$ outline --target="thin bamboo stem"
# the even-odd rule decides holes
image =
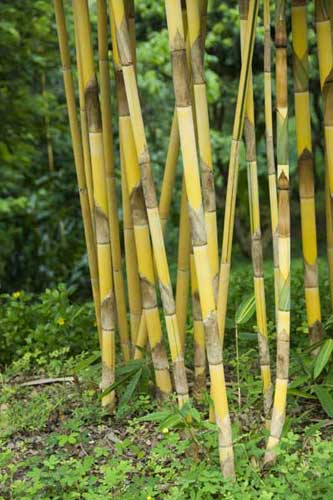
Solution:
[[[95,74],[90,28],[88,4],[86,0],[73,0],[73,7],[74,15],[79,22],[77,22],[77,39],[79,44],[80,58],[82,65],[83,84],[87,114],[92,170],[94,190],[94,209],[100,291],[102,332],[102,377],[101,386],[102,390],[107,389],[115,381],[115,327],[116,321],[115,302],[113,288],[113,278],[108,211],[108,206],[105,171],[102,123],[99,100],[97,80]],[[102,405],[107,406],[113,411],[115,404],[115,390],[102,397]]]
[[[198,286],[198,281],[195,266],[194,255],[192,249],[190,257],[191,284],[192,292],[192,306],[193,326],[194,348],[194,379],[193,394],[196,399],[201,399],[202,396],[206,388],[206,361],[205,338],[204,323],[203,325]],[[215,418],[212,414],[212,421],[215,422]]]
[[[115,171],[114,166],[113,139],[111,108],[110,77],[108,54],[108,38],[107,7],[106,0],[97,0],[98,24],[98,43],[100,82],[101,111],[103,138],[104,158],[109,219],[109,227],[111,247],[112,262],[117,318],[117,323],[119,332],[122,355],[124,361],[128,361],[131,356],[131,352],[128,327],[126,302],[124,281],[122,269],[122,262],[118,214]]]
[[[166,254],[155,189],[151,169],[150,158],[145,133],[133,61],[131,54],[128,28],[124,8],[123,0],[111,0],[112,11],[115,21],[117,42],[129,112],[140,171],[144,197],[158,278],[171,354],[175,383],[179,404],[182,405],[188,398],[188,389],[183,354],[180,339],[173,293]]]
[[[278,208],[277,185],[274,150],[272,110],[272,87],[271,64],[271,35],[270,0],[264,0],[264,86],[265,118],[266,151],[268,170],[269,196],[270,204],[271,227],[273,248],[274,283],[275,303],[275,318],[277,322],[279,286],[278,280],[279,276],[278,243]]]
[[[333,52],[332,27],[332,21],[329,16],[325,0],[316,0],[315,5],[315,20],[317,35],[318,54],[320,81],[323,98],[324,108],[324,125],[325,147],[325,174],[326,186],[325,190],[326,202],[326,216],[327,248],[330,288],[332,308],[333,306],[333,222],[332,216],[333,214]]]
[[[265,290],[263,268],[263,257],[259,203],[259,192],[256,153],[256,143],[253,90],[252,75],[252,70],[250,68],[245,115],[244,132],[245,138],[249,199],[250,222],[251,232],[252,259],[257,320],[259,353],[260,364],[263,387],[264,415],[267,427],[269,428],[273,389],[271,379],[269,349],[268,341]],[[249,0],[240,0],[239,4],[240,12],[240,25],[242,53],[244,50],[244,46],[247,29]]]
[[[322,338],[322,331],[320,301],[318,283],[317,244],[314,179],[312,145],[308,61],[308,40],[306,0],[292,0],[292,30],[293,52],[294,93],[295,105],[296,131],[299,179],[300,206],[301,210],[302,244],[305,274],[304,278],[306,309],[311,343],[316,343]]]
[[[185,336],[188,307],[188,303],[190,271],[190,253],[191,247],[190,228],[188,214],[186,188],[184,179],[183,177],[182,185],[181,200],[179,229],[178,248],[177,278],[176,283],[176,312],[183,351],[185,350]]]
[[[159,203],[159,210],[163,233],[165,235],[166,226],[169,215],[172,198],[172,192],[176,176],[176,171],[179,154],[180,145],[178,125],[176,110],[175,109],[173,116],[166,160]]]
[[[188,200],[189,212],[193,250],[198,281],[198,286],[205,333],[208,359],[210,368],[211,386],[219,437],[220,464],[223,474],[228,477],[234,477],[234,465],[231,428],[224,374],[221,345],[219,339],[213,285],[212,283],[204,215],[200,184],[200,180],[195,137],[194,119],[192,111],[190,90],[186,52],[185,38],[180,0],[165,0],[171,55],[174,87],[183,161],[184,175]]]
[[[230,154],[228,177],[222,244],[222,248],[219,283],[217,306],[220,338],[223,346],[224,339],[227,304],[230,275],[231,253],[234,225],[239,165],[239,154],[244,123],[248,83],[250,78],[256,27],[256,22],[259,2],[256,0],[250,0],[246,39],[243,54],[243,58],[237,98]]]
[[[102,345],[102,336],[100,310],[100,298],[98,274],[97,256],[88,195],[86,183],[82,145],[76,111],[75,96],[75,92],[71,66],[67,31],[63,4],[63,0],[54,0],[54,5],[59,45],[67,106],[72,143],[80,200],[84,231],[87,250],[91,283],[100,343]]]
[[[264,460],[265,464],[273,462],[276,455],[275,447],[279,442],[285,420],[289,364],[290,332],[290,221],[289,188],[288,127],[288,93],[287,70],[287,38],[285,8],[285,0],[278,0],[276,7],[276,28],[275,35],[276,57],[276,97],[277,119],[277,151],[278,173],[279,203],[278,211],[279,217],[278,223],[279,239],[279,302],[277,328],[277,353],[275,390],[270,433]]]

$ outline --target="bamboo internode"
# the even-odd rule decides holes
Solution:
[[[97,26],[93,23],[88,0],[72,0],[77,79],[73,78],[63,0],[54,0],[60,54],[86,245],[102,362],[101,386],[103,403],[112,413],[116,407],[116,369],[118,364],[142,363],[143,357],[151,360],[157,397],[164,400],[175,391],[180,409],[193,397],[195,404],[202,400],[206,389],[210,391],[218,438],[221,469],[224,477],[235,478],[234,450],[223,355],[227,328],[228,302],[240,159],[244,140],[248,187],[250,233],[259,358],[264,407],[262,419],[270,430],[263,464],[274,461],[285,421],[288,383],[291,311],[290,296],[291,258],[288,102],[287,17],[286,1],[276,1],[275,48],[272,52],[270,1],[263,0],[264,40],[263,80],[266,152],[273,259],[275,318],[270,318],[266,310],[267,287],[264,280],[264,253],[261,229],[263,219],[260,206],[262,188],[258,178],[257,145],[255,115],[256,89],[252,64],[257,28],[259,0],[239,0],[240,48],[241,64],[230,148],[225,201],[218,199],[217,173],[213,173],[213,147],[207,91],[205,60],[205,40],[210,28],[210,7],[207,0],[165,0],[165,14],[172,72],[174,107],[170,115],[170,138],[165,150],[163,179],[158,190],[155,184],[155,166],[152,162],[143,119],[144,104],[141,100],[136,68],[136,17],[134,0],[97,0]],[[311,127],[310,75],[308,51],[307,0],[293,0],[291,11],[295,120],[306,312],[311,345],[321,340],[323,332],[318,281],[315,172]],[[327,253],[332,305],[333,299],[333,2],[315,1],[315,16],[318,64],[323,106],[323,134],[325,145],[325,188]],[[174,284],[171,279],[166,245],[168,221],[173,205],[179,208],[178,246]],[[276,347],[268,343],[268,319],[275,320],[277,336],[275,369],[268,352]],[[174,203],[177,193],[177,164],[182,166],[181,199]],[[193,383],[188,385],[184,354],[186,350],[186,360],[192,359]],[[224,206],[224,221],[222,234],[217,207]],[[276,148],[273,139],[273,105],[276,109]],[[238,362],[239,348],[236,328],[236,357]],[[219,235],[222,239],[221,256],[218,250]],[[276,373],[274,400],[272,374]],[[276,104],[272,99],[275,82]],[[275,77],[270,68],[275,64]]]

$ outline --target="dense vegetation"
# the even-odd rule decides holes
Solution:
[[[66,110],[52,2],[42,0],[22,2],[6,0],[0,3],[0,158],[2,173],[0,191],[0,367],[1,371],[0,418],[0,498],[38,499],[111,498],[132,499],[224,498],[235,499],[329,499],[333,496],[332,391],[333,359],[332,324],[326,261],[319,259],[320,292],[327,349],[314,357],[309,347],[305,311],[302,263],[300,257],[300,222],[292,78],[289,74],[291,207],[292,215],[292,336],[291,379],[288,400],[288,416],[276,463],[269,474],[261,470],[264,436],[259,420],[262,395],[259,375],[254,310],[245,323],[235,328],[235,315],[239,305],[253,293],[249,229],[248,198],[245,156],[242,150],[226,340],[225,363],[233,426],[238,482],[234,484],[221,479],[214,426],[208,422],[209,395],[196,408],[190,404],[181,412],[172,404],[159,408],[155,401],[150,380],[153,372],[149,355],[128,370],[120,365],[118,376],[122,396],[116,415],[111,417],[101,408],[99,387],[100,361],[83,234]],[[239,16],[236,2],[212,0],[209,7],[206,69],[219,223],[222,227],[232,126],[240,68]],[[138,78],[156,185],[161,181],[174,103],[167,32],[163,2],[136,0]],[[265,258],[265,279],[271,359],[275,359],[274,295],[265,138],[263,87],[263,29],[261,12],[253,66],[260,201]],[[324,174],[322,116],[312,2],[309,6],[309,29],[311,116],[315,172],[319,254],[325,255]],[[173,277],[175,273],[181,184],[180,167],[166,240]],[[61,377],[60,382],[24,386],[28,380]],[[193,376],[193,352],[188,348],[186,363],[191,383]],[[191,346],[193,323],[189,317],[186,328],[188,341]],[[90,1],[96,46],[96,9]],[[116,156],[117,188],[120,194],[119,158]],[[235,359],[235,331],[238,335],[239,357]],[[71,19],[70,1],[64,3]],[[70,30],[72,48],[74,35]]]

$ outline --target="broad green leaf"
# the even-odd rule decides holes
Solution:
[[[179,412],[175,414],[172,414],[170,415],[164,420],[160,423],[159,428],[159,429],[168,428],[168,429],[176,427],[178,425],[183,422],[183,419]]]
[[[250,320],[253,315],[255,311],[255,299],[254,295],[251,295],[251,296],[244,299],[241,303],[236,312],[235,319],[236,324],[239,325],[246,323]]]
[[[330,418],[333,418],[333,401],[332,392],[325,388],[326,387],[319,386],[315,386],[314,391],[318,398],[320,402],[322,407],[327,414]]]
[[[316,359],[314,369],[314,378],[316,379],[320,374],[327,364],[330,358],[333,351],[333,339],[327,339],[324,343]]]

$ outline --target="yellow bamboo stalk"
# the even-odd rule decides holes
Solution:
[[[131,336],[133,355],[141,358],[147,341],[147,331],[142,306],[140,282],[138,271],[137,251],[136,249],[132,215],[131,212],[123,154],[121,145],[120,150],[122,196],[125,254],[130,314]],[[126,15],[128,20],[129,26],[131,45],[131,52],[135,62],[136,59],[135,13],[134,4],[133,0],[126,0],[125,5]],[[113,48],[117,63],[119,67],[119,59],[116,44],[113,39]],[[141,349],[135,349],[138,344]],[[114,30],[112,30],[112,36],[114,36]]]
[[[173,74],[173,78],[181,145],[183,160],[184,175],[189,207],[189,216],[194,257],[195,261],[202,314],[204,324],[208,359],[210,368],[211,386],[219,437],[220,462],[223,474],[228,477],[234,477],[234,466],[231,427],[224,376],[221,345],[219,341],[213,285],[212,283],[204,215],[200,184],[199,167],[197,157],[194,122],[192,110],[186,53],[185,39],[182,16],[181,4],[180,0],[166,0],[165,4],[166,8]]]
[[[259,203],[259,192],[256,153],[256,145],[253,88],[252,77],[252,69],[250,69],[245,114],[244,134],[245,136],[247,168],[249,199],[252,257],[253,270],[258,334],[259,356],[263,389],[264,415],[268,427],[270,420],[270,413],[272,402],[272,395],[273,389],[271,379],[269,350],[268,341],[265,290],[263,268],[263,258]],[[244,53],[245,40],[247,29],[249,0],[242,0],[239,2],[240,12],[240,27],[242,54]]]
[[[129,112],[140,171],[145,204],[147,212],[150,232],[154,254],[165,318],[173,367],[175,383],[179,403],[181,406],[188,397],[188,389],[183,354],[180,339],[174,300],[166,254],[156,195],[151,169],[149,153],[145,133],[133,61],[131,54],[128,28],[125,13],[123,0],[111,0],[112,13],[115,21],[117,43],[124,81]]]
[[[135,360],[142,359],[143,355],[143,352],[146,346],[147,342],[148,335],[147,326],[145,318],[144,311],[141,315],[138,332],[135,345],[134,354],[134,358]]]
[[[285,420],[288,380],[290,336],[290,217],[289,194],[289,169],[288,146],[288,93],[287,70],[287,37],[285,11],[285,0],[278,0],[276,6],[276,29],[275,34],[276,56],[276,97],[277,119],[277,151],[278,173],[279,203],[278,211],[279,217],[278,225],[279,237],[279,302],[277,328],[277,356],[275,389],[270,434],[264,459],[265,464],[273,462],[276,455],[276,446],[279,442]]]
[[[265,112],[266,153],[267,157],[269,190],[270,209],[273,250],[274,283],[275,301],[275,318],[277,322],[279,287],[278,281],[279,275],[278,248],[278,208],[277,187],[273,135],[272,106],[272,88],[271,65],[271,36],[270,13],[270,0],[264,0],[264,90]]]
[[[159,210],[163,233],[165,235],[166,226],[169,215],[172,198],[172,190],[175,182],[177,165],[179,154],[180,145],[179,138],[179,134],[176,110],[175,109],[173,116],[166,160],[159,203]]]
[[[109,220],[109,225],[113,273],[115,298],[116,302],[117,322],[119,332],[122,355],[124,361],[128,361],[131,356],[131,352],[128,328],[127,315],[124,280],[122,270],[122,263],[119,228],[115,171],[114,167],[113,138],[111,108],[110,79],[108,52],[108,42],[107,7],[106,0],[97,0],[98,24],[98,43],[100,83],[101,110],[103,138],[104,157],[107,193]]]
[[[124,241],[128,291],[130,316],[131,334],[131,341],[133,348],[136,344],[142,313],[142,305],[139,276],[138,271],[138,266],[133,225],[133,220],[131,212],[124,162],[122,147],[120,153],[121,161],[121,178],[122,196],[123,218]]]
[[[316,343],[322,338],[322,331],[320,301],[318,283],[317,244],[314,179],[312,146],[311,125],[308,64],[308,40],[306,0],[292,0],[292,29],[293,53],[294,90],[298,163],[302,235],[302,246],[305,272],[304,279],[307,319],[311,343]]]
[[[207,238],[211,271],[215,298],[217,298],[219,264],[218,259],[218,247],[217,228],[216,205],[214,179],[210,138],[210,133],[206,85],[204,73],[204,59],[203,55],[204,41],[201,26],[201,19],[200,4],[199,0],[186,0],[190,53],[191,68],[193,88],[194,106],[196,118],[196,127],[201,170],[201,174]]]
[[[94,209],[100,291],[102,332],[102,376],[101,387],[103,391],[115,381],[115,328],[116,318],[113,287],[113,277],[108,214],[108,206],[105,171],[102,123],[99,101],[97,80],[95,74],[90,28],[88,4],[86,0],[73,0],[73,10],[77,21],[77,38],[79,43],[80,59],[82,66],[83,86],[84,90],[87,116],[94,191]],[[113,411],[115,404],[115,390],[111,392],[102,398],[102,405],[107,406]]]
[[[325,147],[325,167],[326,171],[325,175],[326,183],[325,193],[326,199],[326,215],[327,247],[331,302],[333,308],[333,250],[332,246],[333,234],[333,221],[332,217],[333,213],[333,51],[332,26],[326,6],[325,0],[316,0],[315,5],[315,20],[317,35],[318,54],[320,81],[324,104],[324,125]]]
[[[92,171],[90,153],[89,139],[85,100],[83,82],[82,67],[80,58],[79,45],[77,38],[77,30],[78,32],[76,16],[74,14],[75,38],[76,59],[77,67],[77,72],[79,95],[80,116],[81,132],[85,173],[88,193],[92,221],[94,226],[94,205],[93,186]]]
[[[177,278],[176,285],[176,313],[178,322],[180,337],[182,345],[182,349],[185,350],[185,340],[186,324],[188,309],[188,297],[190,273],[190,253],[191,247],[190,228],[188,215],[186,189],[184,178],[183,177],[182,186],[179,229],[178,248]]]
[[[119,132],[125,178],[126,178],[134,229],[134,235],[137,254],[144,322],[141,318],[136,344],[142,346],[140,342],[145,340],[145,326],[147,331],[151,350],[158,396],[163,397],[168,396],[172,389],[166,350],[163,338],[157,302],[153,257],[150,241],[148,223],[140,177],[140,172],[127,100],[125,86],[118,51],[114,18],[111,18],[113,57],[115,65],[119,122]],[[134,359],[139,359],[141,355],[140,349],[135,349]]]
[[[252,62],[258,6],[258,1],[254,0],[250,0],[248,20],[247,25],[248,27],[243,54],[243,60],[240,77],[235,113],[229,164],[225,211],[223,232],[221,262],[220,269],[217,309],[220,337],[222,345],[224,341],[225,326],[230,275],[231,254],[234,224],[239,165],[239,154],[244,123],[245,109],[248,84]]]
[[[54,0],[54,5],[59,44],[59,48],[61,60],[67,106],[75,165],[80,198],[81,209],[87,250],[89,267],[95,310],[100,342],[100,346],[102,342],[101,331],[100,302],[98,272],[97,258],[93,227],[90,210],[89,201],[86,183],[82,146],[76,110],[74,85],[71,66],[67,32],[63,4],[63,0]]]

